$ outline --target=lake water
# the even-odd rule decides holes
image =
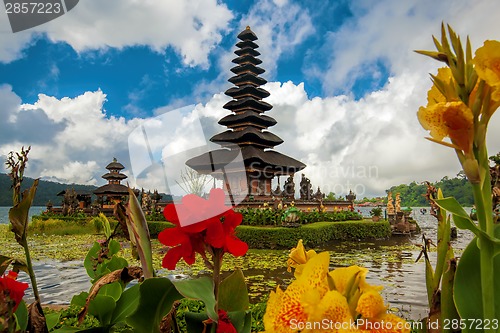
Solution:
[[[415,263],[420,251],[421,235],[392,237],[388,240],[348,242],[333,242],[316,250],[328,250],[331,254],[331,265],[335,267],[354,264],[366,267],[370,270],[367,278],[370,284],[384,285],[383,295],[385,299],[391,306],[402,310],[402,314],[405,318],[417,320],[427,316],[427,300],[425,284],[425,266],[423,261]],[[34,266],[43,302],[49,304],[68,304],[72,296],[82,291],[88,291],[90,284],[81,260],[61,262],[49,260],[42,262],[36,262]],[[270,281],[285,288],[292,275],[286,271],[286,263],[279,263],[276,268],[261,269],[244,268],[244,275],[249,277],[249,286],[250,292],[265,294],[276,287],[271,284],[257,282]],[[436,220],[428,214],[423,215],[419,213],[419,208],[414,208],[413,217],[417,220],[424,234],[436,242]],[[470,232],[459,230],[457,239],[452,241],[452,246],[459,254],[474,236]],[[173,272],[160,271],[161,275],[180,276]],[[370,208],[360,208],[363,215],[368,216]],[[271,257],[274,253],[283,253],[283,250],[267,251]],[[28,283],[28,278],[25,274],[21,274],[20,279]],[[431,251],[430,256],[434,262],[436,253]],[[32,296],[28,291],[28,298]]]
[[[9,222],[8,215],[9,209],[12,207],[1,207],[0,205],[0,224],[8,224]],[[32,206],[29,212],[29,216],[30,220],[33,215],[38,215],[45,210],[46,210],[46,207],[42,206]]]

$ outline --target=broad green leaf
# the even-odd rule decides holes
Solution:
[[[182,298],[182,297],[168,278],[150,278],[141,283],[139,289],[139,303],[137,309],[126,320],[127,323],[134,328],[135,332],[154,333],[159,332],[159,327],[161,320],[171,309],[174,302]]]
[[[248,309],[249,305],[249,301],[247,288],[242,270],[238,269],[221,282],[219,289],[219,308],[225,310],[226,312],[239,311],[244,311]]]
[[[208,277],[200,277],[202,278],[181,281],[177,281],[173,282],[176,288],[184,297],[202,300],[206,308],[207,314],[212,320],[217,321],[219,317],[215,311],[215,304],[214,287],[213,280]]]
[[[436,199],[435,201],[438,205],[441,208],[455,215],[465,218],[470,218],[466,211],[463,208],[454,197],[449,197],[441,199]]]
[[[112,297],[115,301],[119,301],[118,300],[122,294],[123,288],[119,281],[102,286],[99,290],[98,295],[108,296]]]
[[[97,295],[89,304],[88,313],[94,315],[99,321],[103,325],[107,325],[110,323],[113,312],[116,306],[115,300],[110,296]]]
[[[76,295],[73,296],[71,301],[70,303],[71,305],[75,305],[80,307],[84,307],[86,304],[86,300],[89,294],[88,292],[81,292],[80,294]]]
[[[58,324],[61,313],[62,312],[53,312],[55,313],[50,313],[45,315],[46,320],[46,324],[49,331],[51,330]]]
[[[143,270],[144,276],[147,279],[155,276],[153,265],[150,235],[147,222],[140,204],[132,189],[128,188],[129,194],[129,202],[126,207],[127,213],[127,223],[132,231],[135,239],[138,252]]]
[[[472,240],[463,253],[458,264],[455,277],[454,290],[454,299],[459,314],[461,318],[474,318],[479,319],[483,318],[482,292],[481,287],[480,251],[477,245],[477,237]],[[496,278],[500,276],[500,256],[494,257],[494,268],[495,284],[494,286],[495,300],[500,300],[500,278]],[[496,318],[500,318],[500,302],[497,301],[495,305]],[[482,332],[482,330],[474,330],[473,326],[472,329],[463,330],[464,333],[473,332]],[[497,235],[500,230],[497,226],[496,230]]]
[[[113,239],[111,239],[108,244],[109,254],[108,254],[110,257],[116,254],[120,251],[121,247],[120,243],[117,241]]]
[[[26,236],[26,232],[29,220],[29,210],[31,206],[36,193],[37,188],[39,180],[37,178],[33,184],[29,191],[24,192],[22,201],[17,204],[9,210],[9,219],[12,225],[12,230],[18,243],[23,246],[22,241]]]
[[[84,260],[84,266],[87,272],[88,276],[92,279],[94,279],[96,275],[95,273],[96,263],[96,259],[101,248],[100,244],[98,242],[94,242],[93,246],[91,247],[86,256]]]
[[[111,323],[117,323],[123,321],[137,309],[139,302],[139,289],[140,285],[137,284],[124,291],[121,296],[119,300],[117,301],[115,310],[111,319]]]
[[[18,324],[21,331],[25,331],[27,327],[28,323],[28,310],[26,304],[23,299],[21,300],[15,313],[16,319]]]
[[[251,331],[251,322],[252,320],[251,311],[237,311],[228,313],[231,322],[237,331],[239,333],[250,333]]]
[[[188,332],[210,332],[210,330],[209,329],[205,330],[205,325],[202,321],[208,320],[208,316],[204,313],[198,313],[186,312],[185,314],[186,330]]]

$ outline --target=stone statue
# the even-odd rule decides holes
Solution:
[[[320,189],[320,187],[318,187],[318,188],[315,194],[314,193],[314,198],[319,201],[321,201],[325,198],[325,194],[322,193]]]
[[[295,193],[295,186],[293,178],[293,174],[292,176],[291,174],[285,182],[283,192],[283,196],[287,198],[292,198],[293,200]]]
[[[276,187],[276,189],[271,193],[276,197],[281,197],[283,193],[280,188],[279,183]]]
[[[306,176],[305,178],[305,174],[302,174],[302,178],[300,184],[300,199],[303,200],[311,200],[313,191],[312,190],[312,186],[310,181]]]
[[[391,215],[395,214],[395,210],[394,208],[392,196],[392,192],[390,192],[388,193],[387,208],[387,214]]]
[[[395,202],[395,206],[396,212],[401,212],[401,204],[400,193],[397,193],[396,196]]]

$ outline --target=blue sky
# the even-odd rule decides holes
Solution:
[[[441,21],[450,22],[461,35],[469,34],[476,49],[486,39],[500,39],[500,20],[490,14],[499,12],[500,6],[496,0],[399,1],[395,0],[368,1],[274,0],[242,1],[189,0],[140,3],[129,0],[82,0],[73,10],[50,22],[19,33],[12,33],[5,13],[0,13],[0,112],[4,122],[0,127],[0,153],[2,157],[24,144],[33,146],[29,175],[69,183],[102,184],[103,168],[114,155],[124,163],[132,183],[138,180],[130,169],[132,156],[127,146],[130,134],[136,127],[168,110],[194,104],[207,138],[224,130],[216,121],[227,113],[221,106],[229,100],[222,94],[228,88],[237,34],[249,24],[257,36],[266,77],[271,95],[268,100],[275,108],[268,113],[279,122],[269,130],[286,140],[277,150],[295,157],[309,166],[304,170],[315,186],[344,195],[351,187],[366,196],[382,194],[389,186],[413,180],[437,180],[446,175],[452,176],[459,171],[452,152],[432,144],[422,138],[427,134],[419,127],[415,114],[419,106],[425,104],[426,92],[430,86],[428,73],[436,71],[440,64],[413,53],[413,49],[433,49],[431,34],[439,34]],[[172,139],[180,151],[190,134],[185,132]],[[155,187],[155,176],[150,175],[136,185]],[[492,153],[500,150],[498,137],[491,137]]]

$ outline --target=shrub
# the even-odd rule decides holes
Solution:
[[[319,222],[302,226],[298,228],[272,227],[263,227],[247,226],[241,225],[236,228],[237,235],[240,239],[248,244],[250,248],[262,249],[291,248],[295,246],[299,239],[303,239],[304,245],[311,247],[322,245],[330,241],[337,240],[381,239],[391,237],[391,230],[388,222],[375,223],[371,222],[346,221],[333,223],[327,222]]]
[[[42,234],[63,235],[83,234],[96,233],[97,231],[93,223],[92,223],[87,219],[74,219],[73,221],[58,219],[54,219],[50,218],[45,220],[39,219],[32,219],[32,223],[29,224],[29,231],[32,233]]]
[[[264,208],[249,208],[237,209],[238,212],[242,213],[243,217],[242,225],[257,226],[278,226],[282,224],[283,217],[285,214],[286,210],[263,207]],[[320,212],[316,209],[309,212],[299,211],[297,213],[299,223],[304,224],[327,221],[333,221],[361,220],[362,216],[357,212],[349,211],[327,212]]]

